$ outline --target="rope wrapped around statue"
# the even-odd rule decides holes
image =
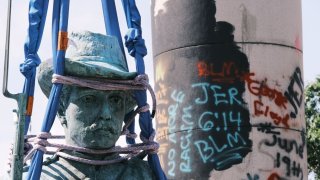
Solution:
[[[155,175],[147,163],[142,160],[147,154],[156,153],[159,146],[154,140],[155,132],[148,139],[140,134],[141,143],[129,145],[125,147],[114,146],[120,135],[125,135],[129,138],[133,138],[137,137],[126,128],[134,121],[134,116],[141,112],[149,111],[149,105],[137,108],[132,112],[130,116],[125,116],[136,106],[136,102],[133,96],[135,90],[149,90],[153,99],[153,111],[156,107],[155,96],[146,75],[137,75],[137,73],[128,71],[127,67],[116,38],[86,31],[87,32],[71,33],[69,36],[69,44],[65,60],[65,76],[54,74],[53,69],[52,60],[50,59],[40,64],[38,78],[39,84],[42,90],[47,97],[49,96],[53,83],[59,83],[64,84],[60,98],[58,110],[58,117],[64,129],[66,144],[59,144],[48,140],[52,138],[54,139],[58,136],[53,136],[49,133],[43,132],[36,136],[26,135],[26,144],[33,144],[33,147],[28,149],[28,152],[24,159],[24,163],[28,162],[37,150],[47,154],[53,154],[53,156],[49,161],[45,162],[42,169],[41,178],[50,178],[54,179],[63,175],[67,179],[78,178],[103,178],[117,179],[134,177],[138,179],[155,179]],[[69,172],[64,171],[71,168],[76,169],[75,171]],[[50,151],[47,147],[53,147],[57,151]],[[93,174],[94,168],[100,167]],[[106,177],[101,174],[111,173]],[[123,121],[125,125],[122,127]],[[27,166],[24,170],[28,170]]]

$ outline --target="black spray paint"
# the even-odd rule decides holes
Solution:
[[[292,118],[296,118],[297,113],[298,115],[298,110],[301,106],[303,102],[303,87],[304,87],[302,75],[301,71],[299,67],[297,67],[293,75],[292,75],[290,83],[286,92],[285,91],[285,95],[292,106],[294,110],[290,113],[290,117]]]

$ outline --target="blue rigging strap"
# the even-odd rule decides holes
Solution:
[[[67,48],[67,28],[68,24],[69,4],[69,0],[55,0],[53,10],[52,33],[53,51],[54,69],[54,73],[61,75],[63,75],[64,71],[64,62],[65,52]],[[50,95],[41,131],[44,132],[49,132],[51,128],[55,118],[57,111],[59,99],[62,87],[62,84],[53,84]],[[43,156],[43,152],[38,149],[32,160],[29,170],[27,178],[29,180],[35,180],[40,179],[42,168]]]
[[[147,50],[143,38],[142,40],[141,18],[140,14],[137,8],[134,0],[122,0],[123,7],[126,15],[127,25],[129,29],[125,37],[125,44],[127,48],[130,55],[135,58],[136,64],[136,70],[138,75],[145,74],[145,67],[143,57],[147,54]],[[139,115],[139,123],[141,130],[141,135],[148,139],[152,134],[154,130],[152,126],[152,119],[149,111],[145,112],[141,112]],[[151,152],[148,156],[148,162],[150,166],[155,174],[157,179],[163,180],[167,179],[161,167],[158,155]],[[137,102],[139,108],[145,106],[147,103],[147,99],[146,90],[140,90],[135,92],[135,98]]]
[[[31,119],[35,83],[36,72],[36,68],[41,62],[41,61],[37,53],[41,42],[43,31],[45,24],[48,6],[49,0],[30,0],[29,5],[29,25],[27,38],[24,47],[25,61],[20,66],[20,72],[24,75],[26,79],[24,84],[23,93],[27,94],[28,100],[27,99],[26,115],[24,133],[26,136]]]
[[[125,55],[123,43],[121,34],[119,26],[117,14],[116,10],[115,1],[113,0],[101,0],[104,17],[105,26],[106,30],[106,34],[117,37],[120,47],[124,56],[125,58],[126,56]],[[133,121],[128,128],[128,130],[131,132],[129,133],[134,133],[135,122]],[[126,137],[127,144],[135,144],[135,139]],[[132,112],[127,114],[125,118],[125,122],[130,118],[133,111],[132,109]]]
[[[125,53],[122,38],[118,21],[118,18],[116,10],[115,1],[113,0],[101,0],[104,18],[106,33],[106,34],[117,37],[119,44],[123,54],[125,55]]]

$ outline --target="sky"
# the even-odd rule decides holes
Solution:
[[[304,78],[305,84],[312,82],[320,72],[320,61],[318,57],[320,37],[319,31],[320,27],[319,18],[320,20],[320,12],[318,9],[320,6],[320,0],[302,0],[303,30],[303,50],[304,72]],[[23,47],[26,35],[28,19],[27,13],[28,9],[28,0],[18,1],[13,0],[12,9],[12,22],[10,54],[9,85],[9,91],[13,93],[21,93],[23,86],[24,78],[19,71],[19,64],[23,62],[24,58],[23,51]],[[103,16],[100,1],[77,0],[70,3],[69,31],[76,31],[87,30],[105,34]],[[8,157],[9,147],[15,133],[12,110],[16,108],[17,104],[14,100],[5,98],[1,93],[0,98],[0,147],[2,147],[0,158],[0,174],[5,170],[4,163]],[[148,49],[148,54],[145,58],[146,68],[146,72],[151,80],[153,77],[152,49],[151,44],[151,29],[150,0],[137,0],[137,5],[140,11],[142,18],[143,37],[145,38]],[[43,118],[47,100],[37,85],[36,87],[31,128],[31,135],[40,131],[41,123]],[[0,82],[2,87],[3,61],[4,57],[5,35],[7,7],[7,0],[1,0],[0,5]],[[52,1],[50,1],[48,13],[47,21],[41,45],[39,51],[39,56],[44,59],[50,58],[51,50],[51,21]],[[120,24],[120,29],[124,35],[127,29],[120,1],[116,0]],[[62,129],[58,123],[53,128],[52,132],[56,132],[58,134],[62,134]],[[128,57],[129,70],[134,71],[134,60]]]

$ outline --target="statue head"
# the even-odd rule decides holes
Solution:
[[[60,98],[58,112],[58,116],[64,129],[66,138],[66,143],[72,145],[89,148],[97,149],[113,147],[121,134],[122,126],[125,115],[134,108],[135,102],[130,91],[120,91],[116,90],[108,91],[103,91],[87,88],[74,86],[64,85],[62,91]],[[133,79],[137,74],[128,71],[125,60],[119,46],[117,38],[89,32],[82,33],[72,33],[69,37],[69,45],[65,60],[65,75],[90,78],[127,79]],[[41,89],[48,98],[52,85],[51,81],[53,72],[52,60],[47,60],[41,64],[39,68],[38,79]]]

